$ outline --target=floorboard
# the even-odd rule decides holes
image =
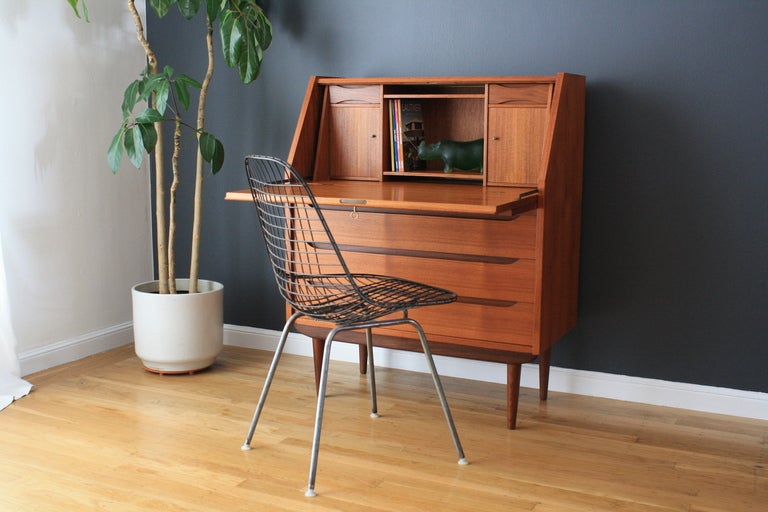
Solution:
[[[517,431],[505,430],[505,388],[499,384],[444,378],[444,385],[470,465],[459,466],[429,375],[382,368],[377,371],[380,419],[369,418],[367,384],[354,363],[332,362],[315,498],[304,498],[315,405],[314,382],[310,358],[284,355],[250,451],[240,450],[272,354],[228,346],[213,367],[196,375],[160,376],[143,371],[130,345],[27,377],[36,386],[33,392],[0,413],[0,510],[17,511],[250,511],[254,510],[295,511],[532,511],[536,512],[633,511],[763,512],[768,509],[768,422],[552,392],[547,402],[539,402],[536,390],[522,389]]]

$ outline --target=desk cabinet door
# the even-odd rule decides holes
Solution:
[[[330,174],[333,179],[356,179],[379,180],[381,176],[381,139],[381,110],[378,106],[352,107],[341,106],[333,108],[330,123]]]
[[[489,86],[487,173],[488,185],[535,185],[541,170],[543,149],[549,117],[552,89],[551,84],[493,84]]]
[[[549,113],[547,108],[509,107],[503,106],[495,107],[491,106],[489,109],[487,178],[490,185],[535,185],[539,174],[542,159],[544,139]]]

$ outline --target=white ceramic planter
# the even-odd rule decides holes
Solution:
[[[164,374],[179,373],[192,373],[210,366],[223,348],[223,285],[213,281],[199,280],[199,293],[158,294],[159,285],[156,280],[135,285],[132,290],[133,314],[133,324],[135,351],[146,369],[152,372]],[[188,291],[188,279],[176,279],[178,291]]]

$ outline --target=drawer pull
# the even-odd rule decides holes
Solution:
[[[338,244],[338,248],[343,252],[352,252],[384,255],[399,256],[445,260],[474,262],[507,265],[517,262],[520,258],[493,256],[489,256],[431,251],[424,251],[404,249]],[[317,248],[327,250],[331,248],[331,244],[323,242],[312,242],[310,245]]]
[[[473,304],[494,307],[512,307],[518,303],[514,301],[499,300],[495,299],[489,299],[477,297],[458,296],[457,301],[458,303]]]

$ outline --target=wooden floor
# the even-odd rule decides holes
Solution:
[[[304,498],[314,411],[314,390],[311,359],[285,355],[249,453],[240,450],[271,353],[228,347],[212,369],[193,376],[156,376],[143,371],[128,346],[77,362],[27,377],[37,388],[0,414],[0,511],[254,511],[259,510],[380,511],[706,511],[739,512],[768,510],[768,422],[556,393],[545,404],[538,401],[535,390],[522,390],[517,431],[505,430],[504,386],[445,378],[444,384],[470,465],[459,465],[429,376],[384,368],[377,372],[381,418],[369,418],[367,387],[354,364],[332,362],[315,498]]]

